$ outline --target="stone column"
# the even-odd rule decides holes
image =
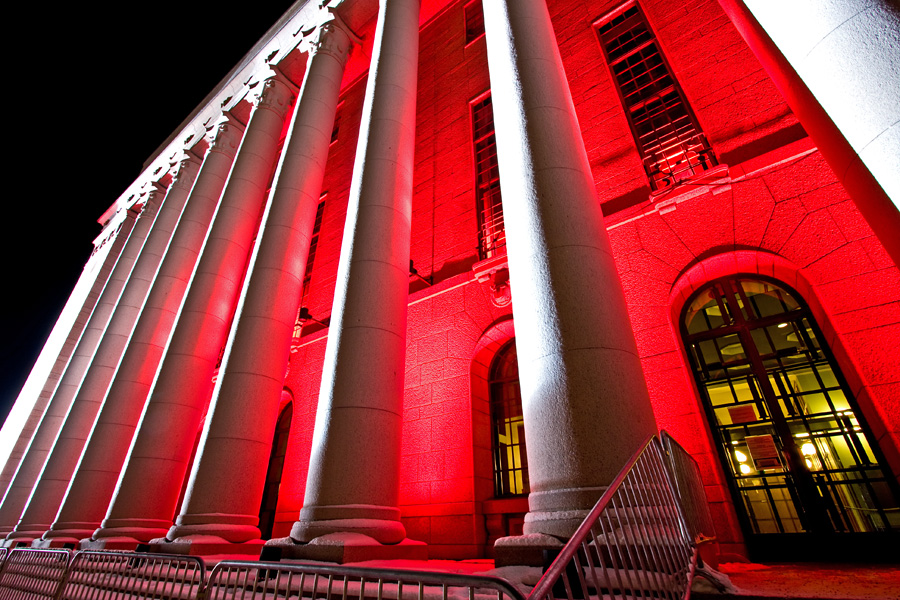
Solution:
[[[494,103],[496,132],[505,221],[531,489],[524,531],[535,545],[559,545],[557,538],[568,538],[630,456],[656,428],[644,378],[575,110],[545,0],[484,0],[489,69]],[[498,560],[503,560],[502,542],[497,542]]]
[[[755,54],[860,210],[896,265],[900,264],[900,126],[900,7],[895,0],[844,0],[840,2],[815,0],[793,0],[789,2],[770,2],[762,0],[719,0],[723,8]]]
[[[173,210],[163,210],[159,223],[151,233],[101,342],[83,379],[27,509],[17,530],[21,537],[40,537],[50,527],[64,497],[102,403],[114,378],[138,378],[142,369],[155,368],[161,348],[155,356],[142,351],[154,341],[161,347],[164,343],[209,223],[239,140],[240,128],[236,125],[222,124],[191,188],[190,177],[172,184],[170,193],[177,193],[178,202],[172,204]],[[183,211],[179,207],[189,187],[190,193]]]
[[[303,509],[289,537],[311,547],[326,548],[320,537],[342,532],[327,560],[352,560],[340,546],[371,546],[369,557],[386,556],[377,550],[381,544],[396,544],[406,539],[398,508],[400,447],[406,336],[411,209],[416,110],[419,0],[383,0],[380,5],[339,264]]]
[[[265,197],[267,180],[275,164],[279,139],[292,96],[289,86],[275,77],[264,82],[263,90],[251,117],[186,291],[183,302],[170,327],[171,335],[137,345],[137,330],[108,393],[67,495],[46,539],[89,538],[106,514],[137,428],[146,411],[155,411],[145,429],[155,445],[169,446],[184,460],[190,455],[198,425],[210,395],[214,370],[226,338]],[[143,478],[155,478],[159,448],[152,451],[141,445],[136,472]],[[160,519],[141,518],[141,527],[168,527],[172,513]],[[153,495],[162,481],[153,479]],[[181,481],[174,483],[174,494],[179,492]],[[145,367],[152,356],[152,369]]]
[[[168,538],[189,544],[190,536],[216,536],[221,545],[259,540],[258,515],[290,344],[328,151],[340,86],[351,43],[349,34],[332,22],[320,28],[320,38],[311,50],[309,64],[261,226],[206,420],[203,444],[180,517]],[[206,406],[208,388],[190,394],[198,377],[208,386],[219,347],[212,345],[208,356],[173,354],[183,330],[180,322],[149,401],[114,498],[91,547],[128,547],[167,535],[190,457],[191,443],[171,443],[176,439],[192,443]],[[184,313],[195,299],[204,303],[196,306],[189,326],[196,329],[185,349],[197,347],[193,337],[217,327],[217,341],[224,342],[229,314],[213,315],[212,303],[223,304],[213,292],[219,284],[202,287],[195,278]],[[230,274],[217,265],[216,277],[239,282],[242,262]],[[266,173],[260,172],[253,178],[261,187],[253,192],[261,202]],[[287,100],[289,91],[281,84],[271,90]],[[278,136],[280,111],[272,119],[272,133]],[[234,235],[235,227],[230,223],[222,235]],[[248,248],[250,235],[242,235],[242,248]],[[229,292],[229,299],[234,301],[236,288]],[[204,550],[194,545],[192,553]],[[253,223],[245,223],[249,234]],[[168,360],[177,355],[177,364]]]
[[[155,218],[162,194],[160,189],[154,189],[148,195],[140,215],[135,222],[140,204],[134,210],[130,209],[120,225],[108,257],[114,262],[101,292],[84,328],[64,374],[46,408],[9,485],[0,508],[0,530],[4,536],[12,531],[23,511],[73,398],[66,384],[76,378],[80,380],[87,363],[84,356],[93,352],[114,308],[140,249]]]

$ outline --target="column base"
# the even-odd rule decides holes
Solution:
[[[268,540],[260,558],[264,560],[274,560],[297,559],[333,562],[341,564],[374,560],[427,560],[428,556],[427,544],[405,538],[397,544],[383,544],[369,536],[358,533],[341,532],[328,534],[313,539],[307,543],[298,542],[290,537]]]
[[[30,546],[36,540],[40,539],[45,532],[49,529],[49,525],[42,530],[38,529],[42,526],[28,525],[34,528],[29,530],[14,530],[0,543],[0,547],[11,548],[25,546]]]
[[[171,540],[164,538],[153,539],[147,544],[142,546],[142,550],[157,553],[175,554],[199,556],[237,555],[244,557],[251,557],[255,558],[259,556],[265,542],[262,538],[240,542],[232,542],[222,537],[213,535],[190,535]]]
[[[494,544],[494,551],[495,567],[518,566],[544,567],[546,561],[545,557],[547,551],[556,553],[564,546],[567,540],[548,535],[536,533],[498,538]]]
[[[68,548],[73,549],[78,548],[82,540],[91,536],[94,530],[93,524],[84,523],[81,527],[69,527],[57,529],[52,527],[48,530],[44,532],[40,538],[34,540],[31,547],[38,548]]]

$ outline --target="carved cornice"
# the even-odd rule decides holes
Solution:
[[[264,80],[262,92],[261,90],[257,104],[257,108],[270,110],[278,114],[281,119],[285,118],[289,109],[292,105],[294,94],[290,84],[284,80],[276,73]]]

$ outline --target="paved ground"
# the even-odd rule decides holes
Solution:
[[[802,563],[761,565],[749,563],[726,563],[719,566],[719,570],[727,575],[739,592],[738,597],[807,598],[853,600],[900,600],[900,565],[862,565],[848,564],[842,565],[806,564]]]

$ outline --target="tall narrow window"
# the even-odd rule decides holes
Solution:
[[[653,190],[664,189],[707,169],[716,164],[714,155],[686,101],[684,94],[674,77],[645,18],[637,4],[628,4],[600,22],[596,30],[609,65]]]
[[[299,314],[302,309],[307,306],[312,273],[318,242],[322,221],[326,193],[323,193],[322,198],[317,208],[312,235],[310,243],[302,287],[301,300],[298,309],[298,317],[295,323],[293,337],[295,341],[299,341],[302,333],[302,329],[304,321],[300,319]]]
[[[489,378],[495,489],[495,496],[500,497],[522,495],[529,493],[529,486],[523,418],[516,349],[514,341],[510,341],[497,354],[491,367]]]
[[[278,497],[282,478],[284,463],[288,445],[292,415],[292,404],[288,404],[282,411],[278,419],[271,449],[259,518],[259,526],[262,538],[267,539],[271,538],[275,521]]]
[[[479,253],[482,260],[505,252],[506,241],[502,207],[495,133],[490,94],[472,104],[473,139],[475,158],[476,186],[476,202],[479,225]]]

